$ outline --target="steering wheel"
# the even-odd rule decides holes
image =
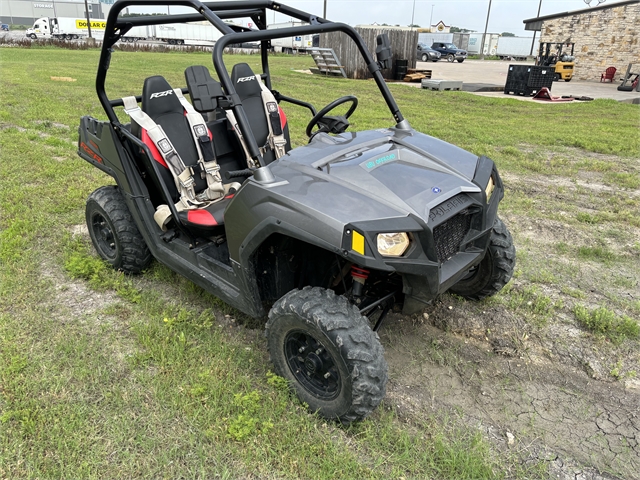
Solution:
[[[340,105],[347,102],[351,102],[352,104],[347,113],[343,116],[344,122],[334,122],[343,124],[343,132],[349,124],[345,121],[350,117],[357,107],[358,103],[357,97],[349,95],[341,97],[335,100],[317,112],[306,127],[306,135],[311,138],[312,134],[312,129],[317,124],[323,124],[322,120],[325,116],[329,112]],[[331,118],[335,121],[341,117],[326,117]],[[329,131],[333,131],[331,127],[325,124]],[[335,131],[332,133],[343,133],[340,131]]]

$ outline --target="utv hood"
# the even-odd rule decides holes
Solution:
[[[287,170],[296,170],[298,175],[304,172],[323,184],[325,191],[333,190],[327,183],[332,184],[349,192],[336,197],[350,213],[350,221],[354,215],[368,217],[370,209],[372,217],[414,215],[427,220],[431,209],[459,193],[481,191],[480,187],[473,183],[478,157],[450,144],[414,131],[408,134],[391,129],[347,134],[336,137],[318,134],[309,145],[294,150],[274,164],[274,172],[277,176],[293,178]]]

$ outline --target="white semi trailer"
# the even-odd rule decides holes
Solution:
[[[274,39],[270,42],[275,53],[292,53],[305,52],[315,46],[314,43],[314,35],[305,35],[303,36],[298,36]],[[297,21],[288,21],[290,22],[275,23],[267,26],[267,29],[289,28],[294,27],[308,25],[308,23]]]
[[[531,56],[532,38],[530,37],[507,37],[501,36],[498,40],[496,52],[495,54],[502,59],[525,60]],[[537,53],[538,45],[537,43],[534,48],[534,55]]]
[[[122,38],[122,42],[132,42],[140,40],[151,40],[162,41],[174,45],[213,45],[222,35],[218,30],[209,25],[184,23],[186,24],[172,24],[152,26],[136,27],[131,28]]]

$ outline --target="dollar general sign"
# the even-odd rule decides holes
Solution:
[[[92,29],[100,29],[104,30],[106,27],[106,21],[104,21],[94,20],[93,22],[92,20],[90,25]],[[76,21],[76,28],[81,29],[86,29],[87,27],[87,21],[78,19]]]

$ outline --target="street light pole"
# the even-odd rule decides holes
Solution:
[[[324,0],[324,4],[323,17],[324,18],[326,19],[327,13],[327,0]]]
[[[489,3],[487,16],[484,33],[483,34],[481,48],[481,52],[480,59],[484,61],[484,48],[485,40],[487,32],[489,19],[490,15],[491,3],[492,0],[489,0]]]

